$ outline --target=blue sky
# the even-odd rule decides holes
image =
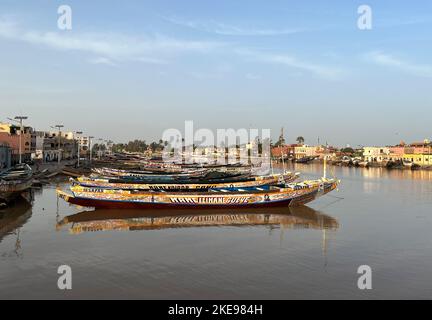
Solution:
[[[270,128],[274,137],[278,136],[281,126],[285,127],[286,139],[291,142],[300,134],[312,145],[319,139],[335,145],[353,145],[387,144],[432,138],[430,119],[432,102],[432,1],[387,1],[154,1],[18,1],[1,0],[0,7],[0,121],[19,113],[30,115],[29,123],[42,130],[61,122],[70,130],[82,130],[88,134],[118,141],[140,138],[149,140],[158,139],[166,128],[183,128],[185,120],[193,120],[196,128]],[[72,7],[73,29],[65,32],[57,28],[57,7],[63,3]],[[372,30],[357,29],[358,5],[367,4],[372,8]]]

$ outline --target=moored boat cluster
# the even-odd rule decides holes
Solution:
[[[0,203],[6,203],[12,200],[23,192],[31,187],[33,182],[33,173],[31,168],[26,164],[22,164],[14,167],[10,169],[0,172]]]
[[[103,208],[221,208],[230,207],[263,207],[297,205],[306,203],[335,189],[340,181],[324,178],[316,180],[295,181],[300,177],[298,173],[286,172],[268,175],[255,175],[253,167],[249,165],[235,164],[226,165],[190,164],[171,164],[155,161],[142,161],[137,169],[126,166],[114,168],[95,168],[89,176],[82,176],[71,180],[70,192],[57,190],[58,195],[66,201],[81,206]]]

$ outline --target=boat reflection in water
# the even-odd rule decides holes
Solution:
[[[245,226],[279,226],[283,228],[299,228],[323,230],[337,230],[339,227],[338,220],[305,206],[298,207],[274,208],[268,208],[237,210],[202,210],[198,213],[193,213],[189,210],[168,210],[142,211],[102,209],[97,209],[93,211],[86,211],[71,215],[66,217],[56,224],[58,229],[70,224],[70,233],[75,234],[86,232],[118,230],[126,231],[149,230],[176,228],[201,227],[236,226],[240,227]]]
[[[15,246],[12,255],[21,256],[21,247],[20,230],[26,223],[32,215],[32,207],[31,203],[26,201],[24,200],[17,201],[13,203],[9,206],[5,208],[0,209],[0,244],[8,235],[16,235]]]

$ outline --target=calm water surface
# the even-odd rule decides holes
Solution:
[[[105,211],[91,212],[56,200],[55,184],[35,193],[32,206],[21,203],[12,208],[0,211],[0,298],[149,298],[194,299],[216,298],[227,299],[248,299],[359,298],[363,299],[386,298],[432,298],[432,172],[391,171],[375,168],[365,169],[332,167],[332,171],[342,180],[341,189],[302,208],[265,210],[185,212],[164,211],[152,212]],[[73,290],[66,292],[57,290],[57,267],[65,264],[71,266],[73,273]],[[371,266],[373,273],[373,290],[361,292],[357,287],[357,267],[365,264]],[[322,170],[321,165],[297,165],[294,170],[302,172],[304,177],[318,177]]]

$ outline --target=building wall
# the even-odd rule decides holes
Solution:
[[[80,155],[83,156],[87,156],[89,153],[89,138],[87,137],[81,137],[80,139],[79,137],[80,143]]]
[[[289,145],[285,145],[283,146],[274,147],[271,149],[271,153],[273,157],[278,157],[279,159],[282,155],[283,152],[284,157],[294,157],[295,151],[295,146]]]
[[[9,168],[11,165],[11,150],[9,146],[5,145],[0,145],[0,170]]]
[[[296,159],[300,159],[306,157],[318,156],[318,151],[322,149],[321,148],[320,146],[296,146],[294,150]]]
[[[432,148],[428,146],[409,146],[404,148],[404,154],[422,154],[430,152],[430,151]]]
[[[12,162],[17,164],[19,157],[20,143],[20,139],[19,134],[11,134],[4,132],[0,132],[0,143],[4,143],[10,146],[12,154]],[[21,152],[23,161],[30,160],[31,156],[31,134],[27,133],[23,133],[21,141]]]
[[[421,166],[431,166],[432,164],[432,154],[405,154],[403,157],[404,160],[409,161]]]
[[[365,160],[369,162],[376,162],[380,163],[381,162],[390,160],[390,149],[386,147],[364,147],[364,150],[363,155]]]
[[[35,150],[36,151],[32,152],[32,159],[43,160],[43,156],[44,146],[45,137],[46,133],[41,131],[38,131],[34,133],[35,139]]]

